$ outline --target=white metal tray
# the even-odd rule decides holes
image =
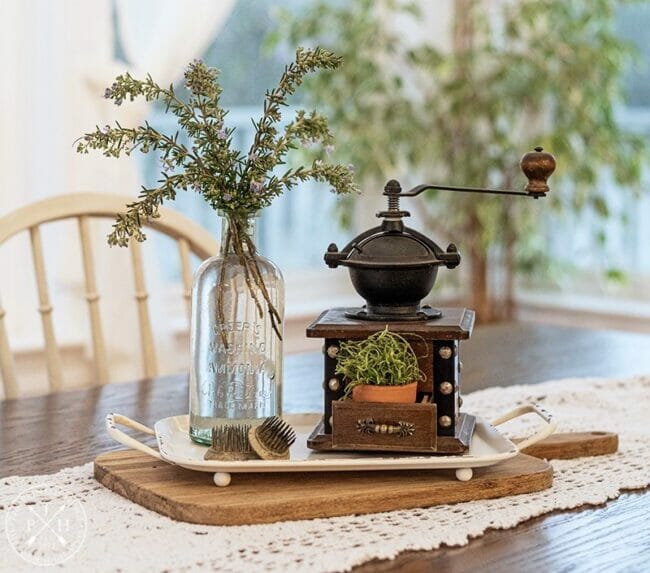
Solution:
[[[425,455],[354,452],[314,452],[306,447],[307,438],[320,418],[319,414],[297,414],[283,416],[296,430],[297,438],[290,451],[290,459],[269,461],[261,460],[233,461],[203,460],[207,447],[194,443],[189,437],[189,420],[187,414],[162,419],[156,423],[153,430],[124,416],[114,413],[107,414],[106,425],[109,434],[119,443],[148,454],[155,458],[192,470],[214,473],[215,485],[225,486],[230,483],[231,473],[271,472],[350,471],[436,469],[455,469],[457,478],[463,482],[472,478],[472,468],[493,465],[514,456],[520,451],[552,434],[556,427],[551,415],[537,405],[530,404],[519,407],[490,423],[477,416],[475,429],[468,451],[463,455]],[[516,445],[497,430],[495,426],[528,413],[535,413],[543,419],[545,424],[536,434]],[[158,450],[151,447],[122,432],[117,425],[128,427],[156,437]]]

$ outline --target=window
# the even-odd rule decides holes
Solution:
[[[622,193],[606,172],[601,183],[611,206],[612,218],[602,223],[594,213],[568,215],[561,221],[554,215],[553,225],[549,227],[546,239],[550,256],[565,269],[569,269],[569,277],[562,273],[557,285],[562,289],[587,295],[614,294],[618,297],[650,300],[650,248],[650,197],[644,188],[638,197],[628,192]],[[624,85],[626,98],[625,105],[618,110],[617,119],[624,128],[650,137],[650,37],[647,33],[650,22],[650,6],[641,4],[619,6],[617,18],[617,27],[621,36],[635,46],[638,56],[635,63],[627,72]]]

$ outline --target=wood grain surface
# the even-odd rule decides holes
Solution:
[[[442,316],[433,323],[425,321],[401,322],[391,323],[390,330],[394,332],[424,335],[428,339],[445,340],[456,339],[465,340],[469,338],[474,327],[475,319],[475,311],[465,308],[441,308]],[[345,312],[360,310],[349,308],[334,308],[323,312],[312,324],[307,327],[306,336],[313,338],[363,338],[376,331],[379,323],[375,321],[358,320],[346,317]],[[431,334],[432,326],[436,327],[435,336]]]
[[[499,573],[529,571],[647,571],[650,560],[650,492],[626,494],[604,506],[542,516],[505,531],[491,531],[464,547],[405,553],[390,561],[373,561],[356,568],[358,572],[395,571],[412,573],[422,571],[494,571]],[[91,461],[100,453],[120,448],[104,431],[105,413],[116,411],[150,425],[160,418],[187,412],[187,376],[179,375],[68,392],[41,397],[0,401],[0,477],[18,474],[51,473],[61,468]],[[650,337],[637,334],[529,324],[507,324],[478,328],[462,348],[464,393],[493,386],[536,383],[552,379],[587,376],[620,377],[650,373]],[[322,354],[307,354],[287,357],[285,372],[285,410],[292,412],[319,411],[322,405]]]
[[[456,479],[453,470],[247,474],[233,474],[231,486],[219,489],[214,485],[211,473],[197,472],[166,464],[134,450],[104,453],[96,459],[94,466],[95,477],[107,487],[145,507],[178,520],[210,525],[240,525],[380,512],[507,496],[542,490],[552,486],[553,469],[548,462],[522,454],[494,466],[475,469],[471,481],[461,482]]]
[[[554,434],[522,451],[526,454],[543,459],[569,459],[592,456],[597,456],[615,453],[618,449],[618,435],[610,432],[594,431],[590,432],[562,433]],[[515,444],[522,439],[514,439]]]

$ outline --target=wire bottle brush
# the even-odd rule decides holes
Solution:
[[[296,435],[294,430],[288,423],[277,416],[273,416],[266,419],[261,425],[251,428],[248,432],[248,440],[252,448],[260,458],[266,460],[285,459],[289,459],[289,449],[296,439]]]

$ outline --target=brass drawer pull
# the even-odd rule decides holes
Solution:
[[[395,435],[402,437],[412,436],[415,432],[415,425],[412,423],[400,421],[393,423],[376,423],[373,418],[369,418],[365,419],[359,419],[357,422],[357,430],[362,434],[388,434]]]

